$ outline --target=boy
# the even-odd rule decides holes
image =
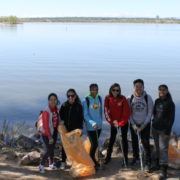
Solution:
[[[128,98],[130,105],[131,108],[130,125],[131,134],[133,151],[133,160],[131,164],[133,165],[137,163],[137,160],[139,160],[139,155],[138,140],[137,133],[139,133],[141,138],[145,154],[145,170],[149,171],[150,173],[151,163],[151,162],[150,142],[149,141],[150,137],[150,133],[151,119],[153,111],[153,101],[150,95],[147,94],[144,90],[144,81],[141,79],[137,79],[133,81],[134,89],[134,94],[130,97]]]

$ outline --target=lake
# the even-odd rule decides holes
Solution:
[[[158,85],[164,83],[168,85],[171,93],[176,104],[176,118],[173,130],[180,133],[180,52],[180,24],[130,24],[108,23],[26,23],[15,25],[6,25],[0,24],[0,125],[5,118],[11,123],[25,121],[29,124],[34,124],[40,111],[46,106],[48,93],[54,92],[58,94],[62,103],[65,99],[65,95],[68,88],[75,88],[82,99],[88,93],[89,89],[89,84],[94,82],[99,83],[100,93],[103,98],[108,92],[110,85],[115,82],[119,82],[122,88],[122,93],[126,96],[131,95],[133,90],[132,81],[137,78],[142,78],[145,82],[145,89],[154,99],[158,96],[157,92]]]

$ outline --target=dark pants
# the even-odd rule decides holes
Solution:
[[[124,156],[127,162],[128,160],[128,145],[127,134],[129,125],[128,122],[125,126],[121,127],[118,128],[121,128],[122,136],[122,141]],[[111,155],[113,150],[113,146],[116,138],[117,132],[117,128],[113,126],[111,126],[111,132],[109,146],[108,144],[107,157],[105,158],[110,159],[111,157]]]
[[[96,131],[88,131],[88,135],[91,143],[90,155],[95,164],[97,164],[96,160],[95,159],[95,153],[98,146],[98,139],[100,135],[101,131],[101,129],[100,129]]]
[[[63,147],[62,148],[62,162],[66,162],[67,157]]]
[[[140,132],[140,136],[144,150],[145,156],[145,164],[148,165],[146,164],[151,164],[151,158],[150,141],[150,123]],[[138,138],[136,133],[132,127],[132,125],[130,126],[131,134],[132,142],[133,154],[133,158],[138,159],[139,157],[139,149]]]
[[[42,156],[41,165],[45,165],[46,161],[49,160],[49,165],[53,163],[54,151],[55,146],[57,139],[57,129],[54,129],[53,138],[54,141],[53,144],[49,144],[49,140],[48,136],[42,136],[42,137],[46,150],[45,154]]]
[[[153,128],[153,134],[155,143],[156,151],[156,159],[158,159],[161,166],[162,165],[168,165],[168,150],[169,140],[169,136],[168,136],[163,132],[165,131],[159,131]]]

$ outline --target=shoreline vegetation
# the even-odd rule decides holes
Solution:
[[[20,23],[20,19],[18,17],[14,16],[8,16],[6,17],[0,17],[0,23],[9,24],[16,24]]]
[[[25,18],[19,18],[15,16],[11,16],[3,17],[0,16],[0,23],[9,24],[17,24],[27,22],[67,22],[88,23],[148,23],[167,24],[180,24],[180,19],[176,18],[161,18],[158,16],[154,18],[142,18],[144,17],[137,18],[113,17],[43,17]]]

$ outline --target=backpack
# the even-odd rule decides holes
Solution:
[[[35,124],[36,131],[38,132],[42,132],[43,124],[42,116],[43,112],[44,111],[40,111],[38,118],[38,119]]]
[[[40,111],[40,113],[38,117],[38,119],[35,124],[36,131],[40,133],[44,133],[45,132],[43,126],[43,122],[42,115],[44,111]],[[49,109],[48,107],[46,111],[48,111],[50,115],[50,119],[52,119],[52,114]],[[52,122],[50,121],[49,120],[49,125],[52,126]],[[51,131],[51,128],[50,129]]]
[[[84,98],[86,99],[86,102],[89,109],[90,102],[88,97]],[[100,102],[100,103],[102,107],[102,100],[100,96],[98,94],[98,98]]]

